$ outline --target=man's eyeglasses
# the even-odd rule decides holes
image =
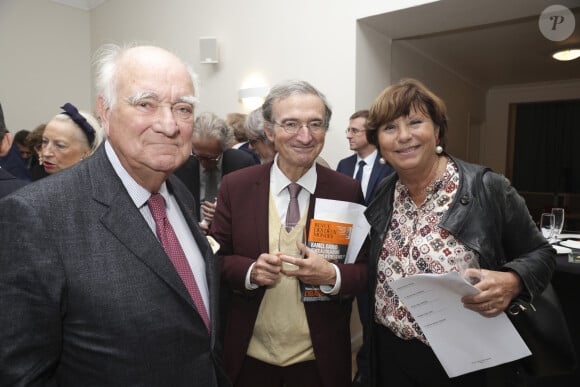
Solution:
[[[223,154],[220,154],[216,156],[203,156],[192,153],[192,156],[195,157],[198,161],[213,162],[219,162]]]
[[[345,131],[346,134],[350,133],[349,132],[353,134],[353,135],[357,135],[358,134],[366,131],[365,129],[349,128],[348,127]]]
[[[281,127],[289,134],[297,134],[300,129],[305,126],[309,129],[312,134],[319,134],[326,130],[328,126],[324,122],[319,120],[311,121],[307,123],[302,123],[298,121],[289,120],[282,123],[279,123],[275,121],[271,124],[277,125]]]

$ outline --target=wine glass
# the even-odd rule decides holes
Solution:
[[[478,261],[476,257],[472,256],[464,256],[456,259],[456,265],[460,275],[468,282],[472,285],[476,284],[482,280],[482,274],[480,266]]]
[[[564,210],[563,208],[552,208],[551,212],[554,216],[554,224],[553,239],[555,240],[559,239],[559,237],[563,228],[564,224],[565,217]]]
[[[303,224],[297,223],[299,224],[288,224],[288,230],[286,225],[281,225],[279,232],[278,245],[278,251],[283,254],[288,256],[304,258],[304,252],[299,248],[299,244],[305,244],[306,242],[305,228]],[[294,265],[284,262],[283,267],[286,269],[296,269],[298,268]]]
[[[543,236],[549,241],[551,240],[554,234],[555,230],[555,215],[551,213],[543,213],[541,214],[540,223],[540,232],[541,230]]]

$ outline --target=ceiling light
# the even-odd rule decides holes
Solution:
[[[552,55],[553,58],[560,61],[569,61],[574,60],[580,57],[580,49],[568,49],[560,50],[556,52]]]
[[[240,100],[247,109],[253,110],[259,107],[263,104],[265,98],[269,91],[269,88],[265,86],[261,86],[257,87],[249,87],[243,88],[239,90],[238,95]]]

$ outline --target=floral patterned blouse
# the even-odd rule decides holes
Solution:
[[[392,216],[379,258],[377,272],[377,284],[375,292],[375,321],[387,327],[400,338],[408,340],[416,338],[428,345],[428,342],[416,321],[388,284],[400,278],[421,273],[431,273],[440,274],[452,271],[458,271],[459,260],[469,261],[473,259],[478,260],[478,254],[463,244],[447,231],[438,227],[443,216],[450,206],[457,192],[459,179],[458,168],[450,159],[441,178],[431,183],[426,189],[427,197],[418,208],[411,198],[408,190],[400,181],[396,182]]]

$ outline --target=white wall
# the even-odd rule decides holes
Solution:
[[[392,45],[391,74],[392,82],[396,82],[402,78],[411,77],[421,81],[445,102],[448,112],[447,150],[456,157],[473,162],[479,162],[479,152],[477,141],[473,147],[472,138],[480,138],[479,126],[472,123],[481,123],[485,118],[485,91],[474,85],[464,78],[437,63],[405,44],[398,42]]]
[[[487,110],[486,117],[486,132],[482,139],[483,148],[482,157],[482,163],[486,164],[498,172],[505,173],[508,129],[509,105],[515,103],[567,100],[572,99],[580,99],[580,79],[566,82],[534,84],[494,88],[488,91],[486,101]]]
[[[322,1],[296,0],[289,2],[250,0],[242,2],[226,0],[175,0],[162,2],[155,0],[125,0],[107,2],[91,12],[91,43],[93,49],[106,42],[148,41],[170,49],[192,64],[200,76],[201,88],[200,110],[210,110],[222,116],[230,112],[245,111],[238,100],[238,91],[252,74],[261,74],[270,86],[280,81],[293,78],[308,80],[325,94],[333,107],[333,118],[322,155],[334,168],[339,159],[350,154],[343,130],[355,106],[355,33],[354,2],[348,0]],[[220,52],[220,63],[216,65],[199,64],[199,37],[215,36],[218,40]]]
[[[24,128],[32,130],[39,124],[47,121],[61,111],[60,107],[66,102],[71,102],[81,109],[92,110],[90,90],[91,86],[89,13],[81,10],[61,5],[45,0],[0,0],[0,51],[2,55],[0,62],[0,100],[2,104],[7,127],[12,133]]]
[[[288,2],[205,0],[110,0],[89,12],[61,5],[48,0],[0,0],[0,48],[3,55],[0,70],[0,100],[9,129],[32,128],[56,115],[62,103],[69,101],[86,110],[92,110],[93,103],[91,55],[101,43],[137,41],[160,45],[173,51],[195,66],[201,81],[201,110],[210,110],[221,115],[234,111],[246,111],[238,101],[237,92],[251,76],[259,74],[269,86],[286,79],[297,78],[307,80],[326,94],[333,108],[333,118],[322,155],[334,168],[340,159],[350,154],[343,130],[351,113],[369,103],[389,80],[389,67],[383,67],[367,74],[362,86],[356,86],[356,18],[415,5],[430,0],[390,0],[388,6],[377,0],[325,0],[321,1],[299,0]],[[220,47],[220,63],[216,65],[199,64],[199,37],[216,36]],[[389,55],[378,51],[374,55]],[[365,87],[366,81],[370,81],[371,87]]]
[[[356,54],[356,110],[364,109],[368,109],[381,91],[391,83],[391,39],[363,23],[359,23],[357,27]]]

